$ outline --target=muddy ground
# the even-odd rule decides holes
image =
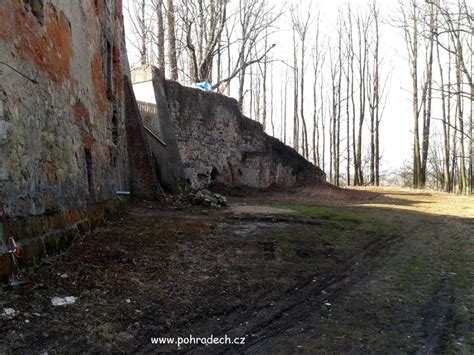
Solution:
[[[105,352],[262,353],[431,353],[474,353],[474,199],[424,191],[376,190],[340,190],[328,187],[299,189],[288,192],[270,192],[230,198],[231,207],[224,209],[206,209],[175,203],[134,202],[89,236],[77,242],[63,255],[47,261],[34,273],[28,276],[26,285],[0,294],[0,313],[7,307],[19,312],[12,320],[0,316],[0,352],[28,353]],[[194,337],[227,336],[231,338],[245,338],[245,344],[209,345],[159,345],[151,343],[151,337],[187,337],[190,333]],[[76,296],[75,304],[59,307],[52,306],[51,299],[56,296]]]

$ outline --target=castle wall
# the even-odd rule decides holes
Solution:
[[[242,115],[235,100],[226,96],[211,92],[183,86],[173,81],[165,81],[164,86],[168,106],[174,125],[186,177],[194,188],[202,188],[214,183],[220,183],[229,186],[246,186],[258,188],[266,188],[272,186],[288,187],[308,182],[316,183],[325,181],[325,173],[306,160],[295,151],[278,140],[265,134],[261,124]]]
[[[5,280],[9,272],[10,256],[7,252],[7,237],[11,234],[26,252],[21,260],[23,266],[34,265],[43,256],[61,249],[79,235],[85,233],[103,217],[105,211],[111,211],[117,190],[129,190],[129,165],[127,149],[123,82],[125,72],[126,54],[123,42],[122,7],[120,0],[95,1],[67,1],[55,0],[33,1],[1,0],[0,5],[0,63],[0,90],[0,202],[5,205],[10,222],[0,228],[0,279]]]

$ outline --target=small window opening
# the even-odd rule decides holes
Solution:
[[[214,166],[211,172],[211,181],[215,181],[219,175],[219,172],[218,171]]]
[[[38,20],[42,23],[44,18],[44,0],[23,0],[25,4],[26,5],[27,5]]]
[[[106,62],[105,64],[106,74],[107,88],[107,92],[110,99],[112,96],[113,88],[112,61],[112,46],[111,42],[107,38],[106,43],[106,53],[105,58]]]
[[[112,116],[112,140],[115,145],[117,145],[119,140],[118,123],[117,111],[115,110],[114,109]]]
[[[90,200],[91,200],[95,201],[96,197],[95,190],[94,182],[93,165],[92,156],[90,150],[86,148],[85,151],[86,168],[87,176],[88,188]]]

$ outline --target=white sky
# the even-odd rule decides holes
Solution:
[[[381,126],[381,135],[380,139],[382,154],[382,170],[392,170],[401,166],[404,160],[411,160],[411,147],[412,137],[411,132],[412,122],[410,96],[411,83],[405,54],[406,50],[403,37],[399,29],[382,22],[380,30],[381,38],[381,47],[380,51],[384,61],[384,76],[390,70],[392,74],[388,89],[388,97]],[[319,9],[321,31],[327,36],[334,36],[336,32],[336,20],[338,7],[347,5],[347,0],[301,0],[302,9],[311,5],[312,11]],[[279,30],[269,42],[277,44],[272,54],[274,58],[282,59],[286,57],[291,64],[292,48],[291,33],[288,26],[289,7],[284,9],[285,16],[278,22]],[[378,0],[383,22],[396,12],[397,2],[386,0]],[[127,12],[124,10],[129,56],[131,66],[138,62],[137,52],[129,41],[134,39],[130,31],[130,25],[127,19]],[[273,82],[274,88],[274,96],[279,95],[281,86],[284,82],[284,65],[280,69],[275,65]],[[350,0],[353,11],[359,6],[365,7],[373,1],[370,0]],[[312,106],[312,92],[309,86],[305,95]],[[292,112],[291,87],[289,93],[288,112]],[[276,7],[281,7],[282,1],[270,0]],[[274,111],[280,110],[280,102],[274,104]],[[307,107],[308,117],[312,111],[312,107]],[[307,76],[310,72],[312,66],[309,65]],[[271,134],[271,129],[267,126],[267,132]],[[275,135],[279,137],[279,127]],[[230,95],[236,95],[235,89]],[[364,131],[366,138],[368,137],[368,132]]]
[[[387,23],[397,10],[397,1],[380,0],[376,2],[380,8],[382,19],[380,30],[381,41],[380,46],[380,52],[384,62],[382,75],[386,75],[390,70],[392,74],[387,85],[387,101],[381,125],[380,139],[382,158],[382,170],[392,170],[400,167],[404,161],[411,159],[412,135],[411,97],[410,93],[411,83],[405,54],[406,50],[404,39],[400,30]],[[336,23],[338,8],[346,8],[348,0],[301,0],[302,8],[309,8],[313,11],[320,9],[320,25],[323,33],[327,36],[336,36]],[[287,51],[291,57],[292,46],[291,33],[288,25],[278,34],[277,51]],[[364,8],[371,4],[373,0],[350,0],[352,11],[356,11],[357,7]],[[312,101],[312,92],[308,92],[308,100]],[[276,1],[271,1],[277,6],[282,2]],[[367,129],[364,133],[368,139]],[[366,128],[368,122],[366,117]]]

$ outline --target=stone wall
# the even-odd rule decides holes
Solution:
[[[242,115],[235,100],[226,96],[211,92],[182,86],[176,82],[166,81],[164,85],[169,110],[173,121],[186,177],[194,188],[203,188],[214,182],[232,186],[246,186],[260,188],[275,186],[289,187],[301,183],[312,182],[317,183],[325,180],[325,173],[306,160],[293,149],[285,145],[278,140],[265,134],[261,124]]]
[[[1,0],[0,5],[0,98],[0,202],[5,204],[11,225],[11,234],[30,256],[21,259],[25,266],[38,261],[42,255],[51,253],[67,245],[75,235],[87,232],[103,215],[106,205],[111,206],[118,190],[129,190],[129,165],[125,127],[125,112],[123,83],[126,65],[121,0],[89,1],[73,1],[51,0],[37,1]],[[5,280],[9,271],[9,256],[6,244],[7,233],[4,225],[0,230],[0,279]]]

